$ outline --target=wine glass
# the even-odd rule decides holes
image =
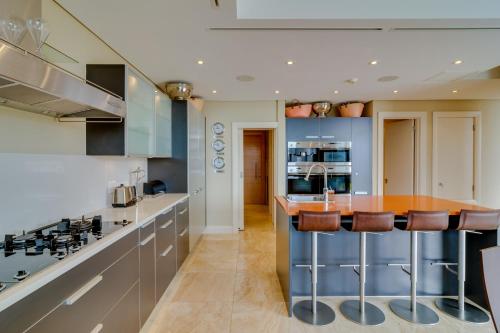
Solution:
[[[7,19],[0,19],[0,31],[2,32],[2,36],[9,42],[13,44],[18,45],[23,39],[25,35],[26,31],[26,26],[22,20],[14,17],[11,17]]]
[[[26,20],[26,25],[29,32],[34,41],[37,50],[39,53],[41,48],[47,39],[49,35],[50,31],[49,32],[49,27],[46,21],[41,18],[31,18]]]

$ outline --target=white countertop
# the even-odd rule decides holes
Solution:
[[[171,194],[166,194],[152,198],[146,198],[134,206],[126,208],[106,208],[84,214],[87,216],[102,215],[103,221],[111,221],[127,219],[133,222],[125,227],[114,232],[104,237],[100,240],[85,247],[83,249],[59,262],[49,266],[18,284],[0,293],[0,312],[63,274],[138,228],[145,223],[189,197],[189,195],[184,193],[173,193]]]

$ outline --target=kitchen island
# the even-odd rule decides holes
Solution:
[[[353,211],[367,211],[372,212],[391,211],[395,213],[397,222],[403,222],[409,210],[448,210],[451,222],[457,222],[461,209],[470,209],[483,210],[488,209],[475,205],[425,196],[361,196],[337,195],[329,202],[291,202],[282,196],[276,196],[277,207],[276,220],[276,269],[290,316],[294,296],[310,296],[310,276],[308,266],[311,261],[311,239],[310,234],[297,231],[299,210],[314,211],[341,211],[343,224],[351,223]],[[410,282],[408,276],[397,266],[389,266],[389,264],[408,264],[410,260],[410,232],[395,229],[391,232],[380,234],[369,234],[367,238],[367,271],[366,296],[410,296]],[[320,232],[318,239],[318,296],[358,296],[358,279],[352,268],[343,265],[357,265],[359,260],[359,234],[342,230],[333,234]],[[422,233],[419,240],[419,283],[417,292],[419,296],[457,296],[457,278],[442,266],[432,264],[447,262],[456,263],[458,254],[457,231]],[[467,239],[467,272],[466,297],[484,306],[479,249],[497,245],[497,231],[488,231],[481,234],[471,234]]]

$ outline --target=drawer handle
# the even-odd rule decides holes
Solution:
[[[165,215],[171,213],[173,210],[173,208],[171,208],[169,209],[162,214],[163,215]]]
[[[184,199],[178,203],[182,204],[185,203],[188,199],[189,198],[186,198]]]
[[[100,323],[94,327],[91,331],[90,333],[97,333],[101,332],[102,328],[103,330],[103,325],[104,324]]]
[[[141,226],[141,229],[145,229],[146,228],[150,225],[156,220],[153,219],[149,221]]]
[[[160,229],[165,229],[167,228],[174,222],[172,218],[171,220],[167,221],[164,225],[160,226]]]
[[[186,213],[188,209],[186,208],[180,212],[179,215],[182,215]]]
[[[336,137],[334,136],[321,136],[321,138],[326,139],[333,139]]]
[[[98,284],[103,280],[103,279],[102,275],[98,275],[92,279],[72,295],[66,299],[65,304],[68,305],[72,305],[75,303],[82,297]]]
[[[307,135],[309,136],[304,136],[309,139],[314,139],[319,138],[319,136],[313,135]]]
[[[153,233],[140,243],[141,246],[144,246],[148,244],[151,240],[155,238],[155,233]]]
[[[161,254],[162,258],[163,257],[167,256],[169,252],[173,249],[173,245],[171,245],[162,253]]]
[[[185,228],[179,235],[181,237],[182,237],[187,233],[188,229],[189,228]]]

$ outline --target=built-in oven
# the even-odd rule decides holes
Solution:
[[[324,182],[324,172],[322,168],[316,167],[312,171],[308,181],[305,180],[305,176],[314,163],[300,163],[302,164],[288,165],[288,194],[322,194],[325,187]],[[332,163],[324,163],[328,171],[328,182],[327,187],[335,191],[336,194],[351,194],[351,166],[345,164],[341,165]]]
[[[333,142],[331,143],[322,143],[319,152],[319,161],[326,163],[351,163],[351,150],[352,142]]]

